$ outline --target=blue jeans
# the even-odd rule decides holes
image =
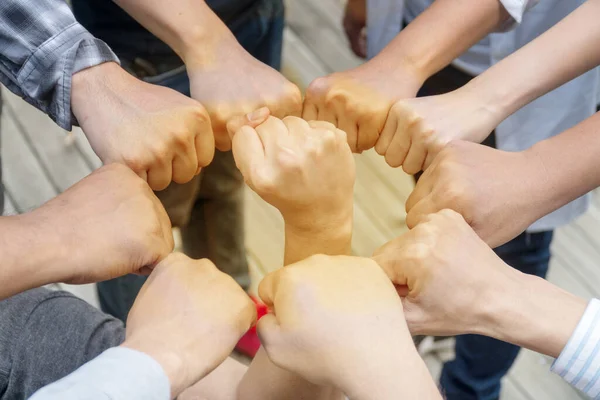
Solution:
[[[461,335],[456,338],[456,355],[455,359],[445,364],[439,381],[447,400],[494,400],[499,398],[501,387],[500,381],[506,374],[514,362],[520,350],[518,346],[487,337],[476,335]],[[553,231],[536,233],[524,233],[506,244],[495,249],[496,254],[508,264],[522,272],[545,278],[547,273],[550,259],[550,246],[553,235]]]
[[[235,165],[231,152],[217,152],[213,161],[201,174],[185,185],[171,184],[166,190],[156,193],[167,211],[173,225],[181,228],[183,251],[192,258],[209,258],[223,271],[229,274],[243,287],[250,286],[244,239],[243,192],[243,178]],[[282,0],[258,0],[234,20],[228,22],[228,26],[242,46],[258,60],[276,69],[280,70],[284,22],[284,8]],[[124,321],[138,293],[145,281],[145,277],[129,275],[97,284],[99,299],[102,310]],[[156,65],[175,66],[166,70],[162,66],[160,74],[143,78],[147,82],[169,87],[185,95],[190,96],[190,82],[184,67],[177,56],[164,56],[160,51],[162,43],[147,44],[140,54],[161,54],[156,59]],[[136,54],[118,54],[124,66],[134,71]],[[135,37],[124,33],[122,40]],[[133,46],[121,46],[128,49]]]

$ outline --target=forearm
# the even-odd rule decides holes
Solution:
[[[561,289],[546,281],[537,277],[519,273],[519,277],[510,285],[501,285],[492,297],[487,315],[482,320],[481,329],[478,333],[512,343],[556,358],[566,345],[583,314],[587,305],[586,301]]]
[[[324,228],[318,228],[315,222],[314,228],[306,230],[302,229],[298,229],[289,224],[285,223],[285,238],[284,265],[288,265],[302,260],[315,254],[338,255],[350,255],[351,251],[352,227],[352,217],[350,215],[341,222],[332,226]]]
[[[505,118],[532,101],[600,64],[600,52],[597,45],[600,40],[600,29],[596,17],[600,12],[600,0],[590,0],[538,38],[520,50],[495,65],[466,85],[478,93],[478,101],[483,101]]]
[[[219,52],[223,52],[223,43],[237,43],[233,35],[229,30],[204,1],[192,0],[180,0],[167,2],[159,0],[115,0],[115,2],[145,27],[171,47],[184,61],[189,68],[189,63],[195,63],[210,64],[217,56]]]
[[[598,156],[600,149],[600,113],[598,113],[572,128],[556,136],[538,143],[526,151],[532,162],[530,172],[534,178],[535,186],[530,187],[530,196],[535,207],[531,210],[531,218],[532,222],[600,186],[600,172]]]
[[[339,400],[344,398],[343,394],[334,388],[315,385],[295,374],[282,369],[274,365],[269,359],[265,351],[261,348],[254,359],[240,386],[238,398],[242,400],[268,399],[294,399]],[[285,238],[284,266],[297,262],[315,254],[326,254],[333,255],[350,254],[350,247],[352,232],[352,213],[350,212],[340,223],[319,229],[316,222],[313,229],[298,229],[293,224],[285,223]]]
[[[47,220],[43,218],[37,218],[30,213],[21,215],[8,217],[0,217],[0,274],[0,279],[3,283],[0,287],[0,299],[4,299],[23,291],[50,283],[62,281],[66,279],[63,269],[69,256],[67,252],[63,252],[63,245],[53,231]]]
[[[370,62],[391,65],[401,65],[410,70],[423,82],[429,77],[449,64],[457,57],[487,35],[505,23],[510,17],[501,3],[497,0],[486,0],[474,2],[469,0],[437,0],[424,12],[413,21],[376,57]]]

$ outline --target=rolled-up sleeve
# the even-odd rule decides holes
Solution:
[[[506,31],[512,29],[516,24],[520,24],[522,20],[525,13],[539,2],[539,0],[499,0],[511,17],[502,27],[499,31]]]
[[[72,75],[83,69],[110,61],[119,62],[117,58],[106,43],[94,37],[78,23],[64,0],[1,0],[0,5],[0,80],[7,88],[47,114],[62,128],[69,130],[75,122],[70,107]]]
[[[130,349],[122,347],[116,347],[106,351],[64,378],[41,389],[32,396],[29,400],[170,400],[170,383],[161,366],[156,361],[146,354]]]

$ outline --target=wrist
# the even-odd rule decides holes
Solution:
[[[101,109],[97,105],[106,103],[108,94],[114,91],[113,87],[115,83],[125,78],[134,79],[124,70],[117,64],[112,62],[108,62],[82,70],[72,76],[71,105],[73,113],[77,119],[80,126],[84,125],[86,121]]]
[[[509,285],[502,285],[502,290],[498,290],[490,304],[493,304],[488,314],[481,332],[475,332],[539,352],[554,357],[558,356],[567,343],[583,314],[587,305],[586,301],[559,288],[539,277],[520,273],[516,279]]]
[[[459,90],[469,91],[472,95],[473,99],[479,103],[483,109],[488,110],[486,111],[495,117],[496,123],[494,127],[518,110],[520,107],[519,95],[518,91],[506,85],[504,80],[499,83],[494,82],[494,77],[485,76],[487,74],[482,74],[475,77]]]

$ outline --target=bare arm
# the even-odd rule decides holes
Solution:
[[[600,64],[600,52],[597,47],[600,40],[600,27],[597,23],[597,16],[600,12],[600,0],[589,0],[541,36],[474,79],[464,88],[471,88],[480,102],[485,102],[500,115],[505,118],[532,101]]]
[[[375,63],[396,63],[400,62],[414,70],[423,81],[449,64],[457,57],[487,35],[508,22],[510,16],[499,0],[488,0],[474,2],[470,0],[437,0],[424,12],[413,21],[370,62]]]

